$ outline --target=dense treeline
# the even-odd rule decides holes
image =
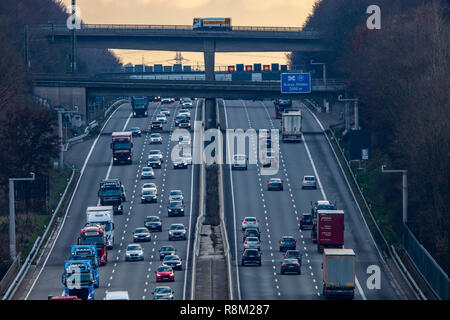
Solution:
[[[32,27],[38,24],[45,24],[51,21],[55,23],[65,23],[68,15],[62,2],[49,0],[17,0],[13,1],[0,1],[0,139],[1,143],[0,162],[0,230],[2,235],[0,249],[0,277],[8,263],[9,252],[8,247],[7,217],[8,211],[8,177],[28,177],[31,171],[41,175],[47,175],[52,170],[52,160],[57,159],[58,151],[58,145],[56,116],[53,112],[35,104],[27,74],[27,67],[24,61],[25,45],[24,37],[25,25],[29,25],[29,47],[30,67],[29,72],[36,73],[66,73],[69,69],[70,46],[64,47],[56,47],[51,45],[39,36],[37,28]],[[89,49],[78,49],[78,71],[83,73],[116,72],[120,69],[120,62],[109,50]],[[31,234],[33,230],[33,224],[26,231]],[[32,215],[36,213],[31,210],[27,214]]]
[[[379,159],[392,168],[408,169],[409,224],[414,233],[445,270],[450,273],[449,235],[450,227],[450,15],[450,1],[396,0],[382,0],[375,3],[371,0],[322,0],[317,3],[305,26],[317,28],[324,32],[327,46],[331,49],[331,54],[319,56],[326,63],[331,77],[347,78],[350,95],[360,97],[360,122],[363,127],[371,129],[373,144]],[[379,191],[392,216],[397,215],[401,209],[398,199],[401,195],[401,177],[383,175],[378,178]],[[369,16],[366,12],[367,6],[377,4],[381,9],[381,30],[369,30],[366,26],[366,21]],[[295,53],[291,55],[291,64],[308,63],[311,56]]]

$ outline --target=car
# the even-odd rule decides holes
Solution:
[[[174,255],[176,254],[176,250],[173,246],[169,245],[164,245],[166,246],[162,246],[158,251],[159,251],[159,256],[160,260],[163,260],[165,256],[170,255]]]
[[[132,136],[141,136],[142,134],[142,132],[140,128],[138,127],[134,127],[130,128],[131,133],[132,131]]]
[[[159,266],[155,272],[156,276],[156,282],[171,281],[175,281],[175,274],[172,267],[167,265],[161,265],[163,266]]]
[[[328,200],[319,200],[311,204],[311,212],[313,216],[313,218],[315,217],[317,210],[334,210],[336,209],[336,205],[335,204],[331,204]]]
[[[179,257],[178,255],[168,255],[164,257],[163,261],[163,265],[172,267],[175,270],[182,270],[182,261]]]
[[[187,162],[184,158],[180,157],[177,157],[173,162],[173,168],[176,169],[182,168],[186,169],[188,167],[188,163]]]
[[[177,115],[175,118],[175,126],[178,126],[181,121],[183,121],[187,120],[186,116],[184,115]]]
[[[147,189],[152,189],[157,191],[157,187],[155,183],[149,182],[151,183],[144,183],[142,186],[142,190]]]
[[[129,297],[128,291],[107,291],[106,294],[105,300],[130,300]]]
[[[162,222],[160,217],[156,216],[147,216],[144,223],[145,227],[150,231],[157,231],[162,232]]]
[[[311,230],[313,226],[313,222],[312,215],[311,213],[303,213],[301,218],[300,219],[300,229],[303,230]]]
[[[244,242],[247,237],[255,237],[259,239],[260,241],[260,234],[259,229],[255,228],[246,228],[243,235],[243,240]]]
[[[189,121],[191,117],[191,114],[189,110],[185,109],[180,109],[178,113],[178,115],[185,115],[187,119],[188,117]]]
[[[141,195],[141,203],[153,202],[157,202],[157,191],[154,189],[143,189]]]
[[[169,240],[173,240],[178,239],[185,240],[187,239],[186,232],[187,231],[185,226],[182,224],[171,224],[168,231]]]
[[[150,136],[150,144],[162,144],[162,138],[161,134],[157,133],[152,133]]]
[[[296,259],[283,259],[282,263],[281,264],[281,271],[280,269],[281,274],[290,273],[294,273],[301,274],[301,266],[298,260]]]
[[[168,215],[169,217],[178,216],[184,216],[184,206],[182,201],[177,200],[173,200],[169,202],[168,209]]]
[[[185,128],[190,129],[191,127],[191,123],[190,121],[186,119],[187,120],[183,120],[179,121],[178,125],[176,125],[180,128]]]
[[[158,114],[156,117],[156,121],[159,121],[164,124],[167,123],[167,119],[165,115],[163,114]]]
[[[182,103],[182,107],[188,109],[192,109],[193,105],[194,104],[190,101],[191,102],[184,102]]]
[[[173,300],[174,296],[174,292],[170,287],[166,286],[162,287],[163,286],[159,286],[155,288],[155,289],[152,293],[154,301],[155,300]]]
[[[151,124],[151,129],[154,130],[161,130],[163,129],[163,125],[162,122],[155,120],[153,120]]]
[[[133,240],[134,242],[143,241],[151,241],[151,235],[149,231],[146,227],[137,227],[133,233]]]
[[[162,163],[163,161],[164,163],[163,157],[164,159],[162,152],[160,150],[154,149],[152,150],[150,150],[148,155],[148,159],[153,158],[151,157],[156,157],[160,159]]]
[[[148,101],[153,102],[159,102],[161,101],[161,97],[159,96],[151,96],[147,97],[148,99]]]
[[[298,250],[287,250],[284,255],[284,259],[297,259],[301,266],[302,262],[302,255],[300,251]]]
[[[172,100],[170,98],[166,97],[161,97],[161,101],[160,99],[161,104],[171,104],[172,102]]]
[[[258,220],[255,218],[257,217],[245,217],[242,221],[242,229],[244,232],[246,228],[255,228],[259,229],[259,227]]]
[[[147,160],[147,166],[151,167],[152,168],[159,168],[159,170],[162,166],[162,160],[157,157],[152,157]]]
[[[161,108],[160,110],[160,114],[162,114],[166,116],[166,117],[170,117],[171,114],[169,109],[164,107],[165,108]]]
[[[123,205],[121,204],[115,204],[117,205],[113,205],[113,214],[116,215],[122,215],[123,213]]]
[[[139,244],[129,244],[127,247],[125,254],[125,259],[126,261],[139,260],[144,260],[144,252],[142,246]]]
[[[154,179],[155,177],[154,171],[152,167],[143,167],[141,170],[141,179]]]
[[[268,191],[277,190],[283,191],[283,181],[279,178],[270,178],[267,185],[267,189]]]
[[[260,250],[260,240],[256,237],[247,237],[244,242],[244,249],[255,249]]]
[[[171,190],[169,194],[169,202],[172,201],[176,200],[177,201],[184,201],[184,199],[183,192],[180,190]]]
[[[260,266],[261,266],[261,253],[259,250],[255,249],[245,249],[242,255],[241,261],[241,265],[244,266],[248,264],[256,264]]]
[[[283,252],[287,250],[295,250],[296,248],[296,240],[291,236],[283,236],[281,240],[280,241],[280,248],[279,246],[280,252]]]
[[[232,169],[240,169],[247,170],[247,156],[245,155],[239,154],[235,154],[233,157],[232,165]]]
[[[315,176],[307,175],[305,175],[302,180],[302,189],[309,188],[317,189],[317,184]]]
[[[182,157],[186,162],[188,165],[192,164],[192,155],[189,153],[184,153],[181,155],[181,159]]]
[[[278,163],[278,155],[273,149],[267,148],[269,149],[263,149],[261,153],[262,153],[262,160],[263,166],[264,168],[273,166],[276,167]]]

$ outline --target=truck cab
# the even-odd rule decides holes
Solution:
[[[107,205],[112,205],[113,207],[114,214],[123,214],[123,209],[122,202],[126,202],[126,192],[125,188],[122,184],[119,179],[105,179],[100,182],[98,193],[98,197],[100,198],[100,202],[102,206]]]
[[[335,210],[336,208],[336,204],[332,204],[327,200],[319,200],[313,203],[311,201],[311,211],[313,223],[311,231],[311,238],[313,242],[317,242],[317,210]]]
[[[64,296],[75,296],[82,300],[94,300],[94,284],[93,269],[90,260],[66,260],[64,264],[64,270],[61,276],[61,281],[64,286]]]
[[[100,265],[105,265],[107,262],[107,252],[106,247],[107,243],[106,238],[106,233],[104,229],[100,225],[96,224],[88,223],[80,231],[80,235],[78,239],[78,245],[95,245],[97,249],[97,254],[100,260]]]
[[[147,117],[148,115],[148,100],[146,97],[142,96],[132,96],[131,99],[131,103],[133,111],[133,116],[136,117]]]
[[[99,276],[98,267],[100,266],[100,262],[97,253],[97,249],[95,245],[71,245],[71,253],[70,260],[86,260],[90,261],[92,266],[93,272],[94,287],[97,288],[99,287]]]
[[[112,141],[110,146],[112,150],[113,162],[114,165],[123,163],[126,164],[132,164],[132,153],[133,147],[132,136],[132,132],[129,131],[125,132],[112,132]]]
[[[96,206],[94,207],[88,207],[86,211],[87,223],[91,223],[98,224],[102,226],[106,233],[107,243],[107,248],[112,249],[114,245],[114,231],[115,227],[114,224],[114,219],[113,206]]]

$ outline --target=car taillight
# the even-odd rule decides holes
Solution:
[[[259,240],[257,243],[258,244],[260,244]]]
[[[244,244],[247,244],[247,241],[245,241]]]
[[[247,257],[247,254],[244,254],[243,257]]]
[[[293,243],[295,244],[296,242],[294,239]]]
[[[300,267],[300,264],[296,264],[296,266]]]
[[[286,267],[288,265],[286,264],[282,264],[283,267]]]
[[[248,222],[244,221],[244,225],[245,224]]]

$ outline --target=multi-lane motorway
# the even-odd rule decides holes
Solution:
[[[390,278],[379,258],[375,245],[346,184],[345,179],[320,127],[311,114],[299,102],[295,102],[303,111],[303,143],[280,143],[279,170],[275,176],[261,175],[262,163],[250,164],[247,171],[233,170],[229,164],[224,171],[226,221],[232,256],[233,278],[236,296],[241,299],[322,299],[322,255],[317,252],[317,245],[312,243],[309,231],[299,231],[299,220],[303,212],[310,212],[310,202],[325,199],[337,202],[337,208],[345,210],[345,248],[353,248],[356,254],[356,280],[357,287],[355,299],[398,299]],[[227,129],[281,129],[281,121],[275,118],[273,102],[267,101],[229,100],[224,102],[224,107],[221,113],[221,124],[225,123]],[[254,216],[259,220],[261,236],[262,266],[241,266],[241,258],[243,247],[241,220],[248,216]],[[302,275],[280,275],[280,268],[283,254],[279,250],[279,241],[284,234],[294,236],[297,241],[297,247],[303,254]],[[366,284],[369,276],[367,269],[372,265],[380,267],[381,285],[379,289],[369,289]],[[318,190],[301,190],[301,180],[304,175],[315,175],[320,182]],[[284,180],[284,191],[267,191],[267,180],[271,177],[278,177]],[[258,151],[256,143],[248,143],[249,153]]]
[[[102,133],[92,147],[81,173],[81,177],[75,191],[62,227],[43,268],[27,294],[26,299],[47,299],[48,295],[60,296],[64,291],[60,279],[65,259],[69,258],[70,246],[76,243],[80,230],[86,222],[86,207],[98,205],[97,192],[100,180],[107,178],[119,178],[126,188],[127,200],[124,204],[124,215],[114,215],[115,225],[115,247],[108,251],[108,264],[99,268],[100,280],[100,287],[95,290],[95,300],[104,299],[106,291],[127,290],[131,299],[153,299],[152,292],[157,285],[155,279],[155,270],[160,264],[158,249],[164,245],[173,245],[183,262],[183,271],[176,271],[175,282],[167,284],[174,290],[174,299],[189,298],[189,277],[191,265],[190,249],[192,245],[191,227],[195,221],[198,205],[197,193],[192,191],[197,189],[198,181],[198,168],[194,164],[186,169],[174,170],[170,158],[172,148],[178,141],[171,142],[171,134],[174,128],[174,118],[179,107],[179,101],[170,105],[171,116],[163,127],[163,145],[154,145],[149,143],[151,120],[161,107],[160,103],[149,103],[149,118],[132,118],[131,104],[126,103],[119,107],[106,124]],[[152,232],[152,241],[141,243],[144,250],[144,261],[125,261],[125,250],[128,244],[133,242],[133,232],[136,227],[143,227],[146,216],[157,215],[162,218],[163,232]],[[133,137],[133,165],[112,165],[111,140],[111,132],[124,131],[132,127],[140,127],[144,131],[141,137]],[[155,169],[155,180],[140,180],[140,172],[142,167],[146,166],[147,156],[152,149],[159,149],[165,158],[161,169]],[[167,208],[169,191],[173,189],[179,189],[183,191],[186,204],[184,217],[168,217]],[[155,182],[158,188],[158,203],[141,204],[140,199],[141,187],[144,182]],[[168,234],[167,230],[172,223],[183,223],[188,229],[187,241],[168,241]],[[200,117],[197,99],[191,111],[193,119]]]
[[[280,143],[279,170],[275,176],[284,180],[285,187],[283,191],[267,191],[267,181],[271,176],[261,175],[261,163],[249,165],[246,171],[233,171],[229,163],[224,166],[224,184],[225,216],[231,255],[232,282],[235,299],[322,299],[322,257],[310,238],[310,231],[299,231],[299,220],[303,212],[309,212],[311,201],[326,199],[337,202],[337,208],[345,210],[345,248],[353,248],[356,254],[356,267],[357,287],[355,299],[400,299],[389,274],[379,257],[376,246],[351,194],[332,151],[319,125],[311,113],[298,102],[294,101],[303,111],[303,142],[295,144]],[[115,215],[115,247],[108,251],[108,263],[100,268],[100,287],[95,290],[95,299],[104,299],[106,291],[127,290],[131,299],[152,299],[151,293],[157,285],[154,272],[160,264],[158,250],[162,245],[173,244],[183,261],[183,270],[175,272],[175,282],[169,284],[175,292],[175,299],[190,299],[190,277],[195,223],[199,206],[198,199],[199,165],[192,165],[186,170],[173,170],[170,158],[172,148],[177,142],[170,141],[174,116],[179,108],[179,102],[170,105],[171,116],[164,126],[162,145],[149,145],[151,119],[161,108],[160,103],[149,103],[149,118],[131,118],[131,105],[124,104],[116,110],[104,127],[103,132],[93,144],[82,170],[80,179],[72,198],[61,229],[42,270],[38,274],[26,295],[26,299],[47,299],[48,295],[61,295],[63,288],[60,279],[64,262],[69,256],[70,245],[75,244],[80,230],[85,225],[85,208],[98,204],[97,191],[99,182],[106,178],[119,178],[125,186],[128,200],[124,205],[124,215]],[[226,100],[219,113],[221,129],[280,129],[280,120],[275,119],[273,101]],[[243,247],[241,221],[245,216],[253,216],[259,219],[261,234],[262,266],[240,266]],[[132,232],[143,224],[147,215],[159,215],[163,221],[163,232],[152,233],[152,242],[143,243],[145,260],[137,262],[125,262],[125,249],[133,238]],[[136,126],[144,130],[143,136],[134,138],[133,165],[111,166],[110,133],[116,131],[123,131]],[[158,185],[158,204],[140,204],[140,193],[143,182],[140,178],[140,170],[146,163],[148,151],[159,148],[164,156],[162,169],[155,169],[157,179],[151,180]],[[279,239],[285,235],[293,235],[297,241],[297,247],[303,254],[302,275],[280,275],[280,266],[282,255],[279,251]],[[168,218],[167,213],[168,193],[172,189],[182,189],[186,200],[185,217]],[[167,229],[171,223],[183,223],[188,229],[187,241],[168,241]],[[315,175],[319,181],[319,188],[315,190],[301,190],[301,178],[305,175]],[[374,288],[367,284],[370,266],[380,267],[380,288]],[[193,119],[200,119],[202,113],[197,99],[191,112]],[[256,141],[248,145],[248,153],[258,154]],[[235,151],[227,150],[231,155]]]

